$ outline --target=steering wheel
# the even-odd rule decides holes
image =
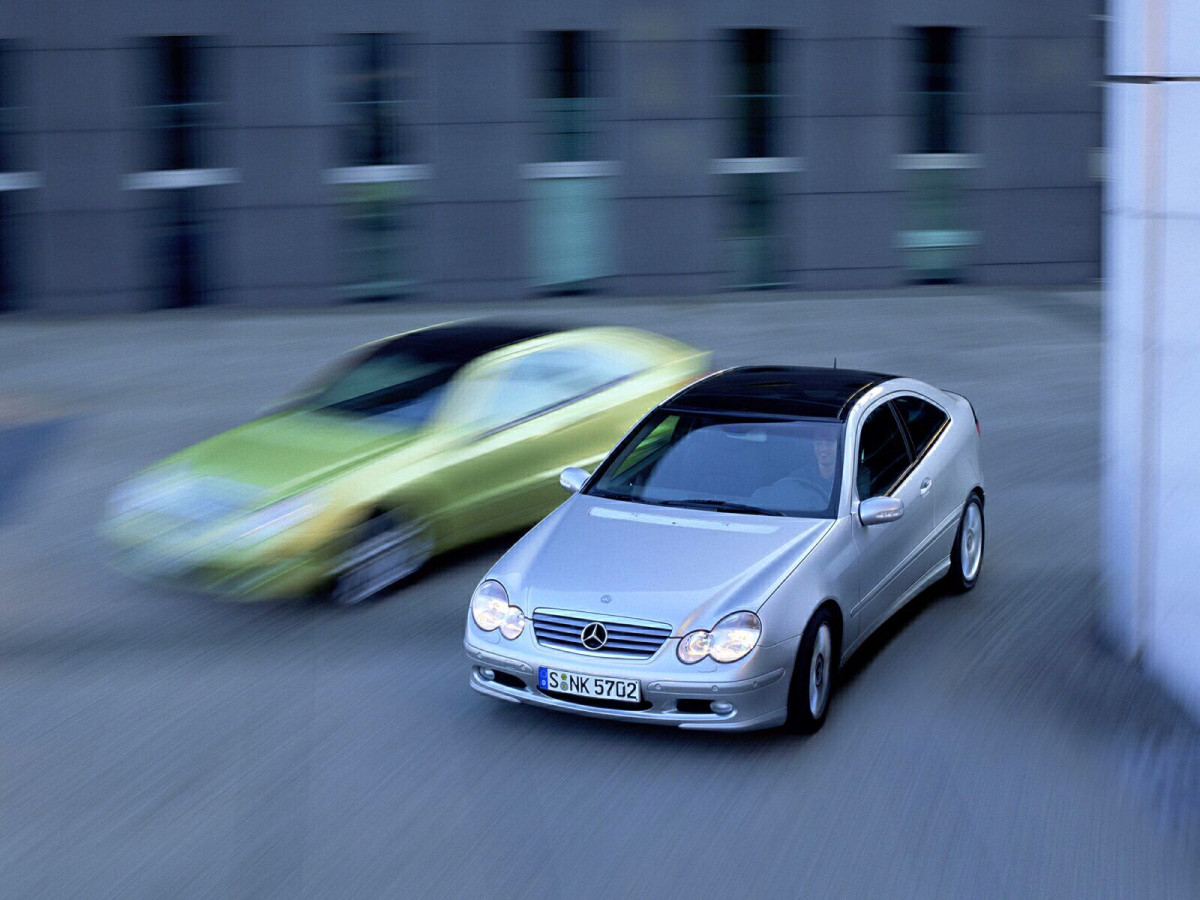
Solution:
[[[787,476],[772,483],[768,489],[777,496],[776,491],[787,491],[787,501],[803,508],[816,509],[823,509],[829,504],[831,485],[807,474],[797,476]]]

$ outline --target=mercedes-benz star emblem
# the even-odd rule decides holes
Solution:
[[[608,638],[607,628],[601,623],[597,622],[592,622],[585,626],[581,632],[581,640],[584,647],[589,650],[596,651],[604,647]]]

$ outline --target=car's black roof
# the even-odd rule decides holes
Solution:
[[[501,348],[563,330],[543,325],[523,324],[483,320],[485,321],[450,323],[423,329],[389,338],[371,348],[371,355],[385,355],[389,352],[401,352],[445,364],[463,366],[480,356]]]
[[[727,370],[702,380],[678,394],[668,404],[670,408],[681,410],[746,413],[779,416],[844,420],[857,397],[873,387],[896,376],[852,369],[786,366],[746,366]]]

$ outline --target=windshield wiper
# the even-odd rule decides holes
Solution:
[[[775,516],[786,516],[783,512],[725,500],[696,498],[679,500],[668,499],[662,500],[648,500],[644,502],[665,506],[680,507],[695,507],[711,509],[715,511],[736,512]]]
[[[598,497],[605,499],[612,499],[633,502],[645,502],[638,498],[633,496],[595,488],[587,490],[587,495]]]

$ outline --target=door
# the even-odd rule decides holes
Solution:
[[[447,460],[442,475],[447,497],[446,530],[457,533],[456,543],[521,527],[539,519],[568,497],[557,481],[562,468],[583,463],[604,453],[618,436],[610,421],[613,412],[605,408],[602,392],[613,380],[617,354],[605,353],[603,347],[559,345],[512,356],[485,366],[458,389],[471,396],[458,413],[470,438],[453,460]]]
[[[940,440],[949,424],[949,416],[930,401],[913,395],[904,395],[894,399],[892,403],[908,437],[915,462],[909,478],[918,484],[918,497],[911,510],[906,508],[905,519],[912,518],[911,524],[920,532],[922,548],[914,563],[915,576],[918,580],[949,555],[954,529],[963,499],[949,479],[947,449]],[[942,528],[949,521],[949,534]]]
[[[854,515],[852,525],[854,542],[859,554],[861,598],[855,610],[862,634],[878,626],[916,579],[905,564],[919,544],[918,528],[913,528],[913,518],[910,514],[920,499],[919,482],[906,476],[913,461],[906,438],[890,403],[883,402],[870,411],[861,424],[856,444],[856,463],[854,495],[860,502],[875,496],[894,496],[904,501],[905,511],[901,520],[865,527]]]

